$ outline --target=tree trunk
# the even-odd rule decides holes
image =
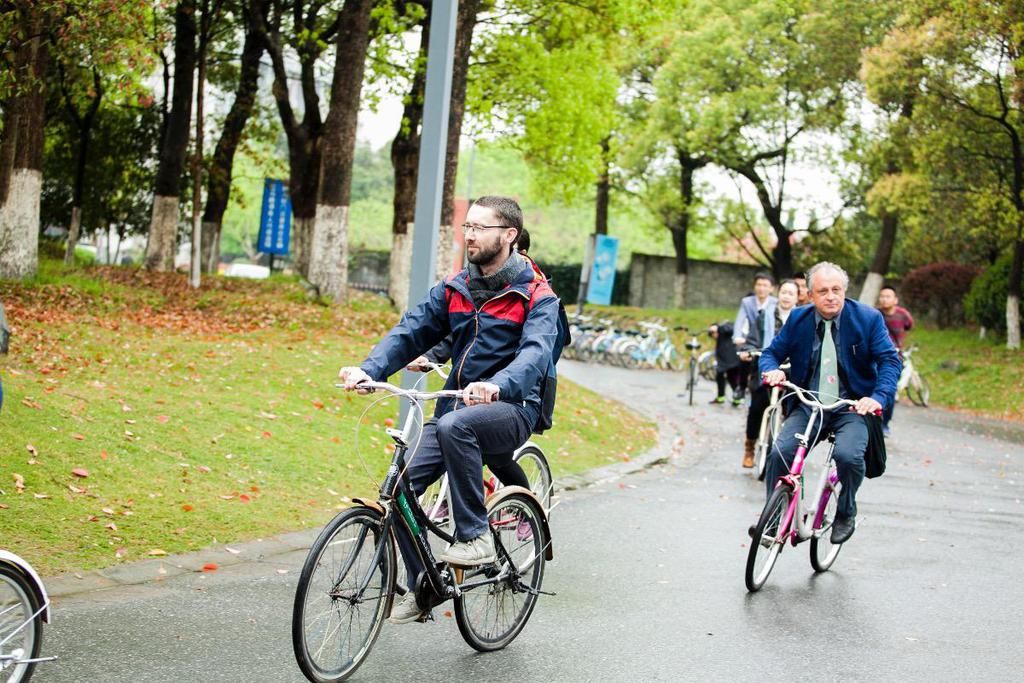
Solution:
[[[455,184],[457,175],[462,123],[464,118],[468,71],[472,44],[472,38],[482,0],[461,0],[459,4],[454,49],[445,168],[438,248],[437,274],[443,278],[455,262],[454,239],[455,235],[454,216]]]
[[[73,103],[67,97],[66,104],[79,132],[79,141],[72,201],[72,213],[64,259],[64,264],[69,265],[73,264],[75,250],[80,237],[82,206],[84,194],[85,173],[88,162],[88,152],[91,141],[91,136],[93,124],[102,96],[102,85],[99,73],[94,66],[93,75],[95,95],[92,99],[87,110],[84,115],[79,115]]]
[[[886,210],[881,217],[881,232],[873,261],[858,298],[859,302],[869,306],[875,306],[881,288],[884,283],[884,276],[888,271],[895,243],[898,225],[898,216]]]
[[[347,229],[358,110],[369,41],[370,15],[374,0],[347,0],[339,16],[336,58],[332,83],[329,112],[324,123],[321,142],[322,156],[320,171],[320,187],[310,245],[308,280],[322,296],[331,298],[338,304],[347,300]]]
[[[153,209],[145,257],[146,269],[160,271],[173,271],[178,223],[178,205],[181,181],[190,134],[190,129],[194,71],[196,62],[196,9],[194,0],[179,0],[175,13],[175,56],[172,106],[165,135],[161,143],[160,158],[155,184]]]
[[[774,276],[778,279],[790,277],[794,272],[792,256],[792,247],[790,240],[792,232],[782,220],[783,211],[781,200],[776,204],[773,200],[764,181],[759,175],[755,166],[747,161],[742,163],[726,166],[741,175],[751,182],[754,187],[766,221],[772,229],[776,237],[776,243],[772,250],[771,265]],[[784,154],[784,150],[777,150],[778,155]]]
[[[42,182],[43,133],[45,114],[45,81],[49,56],[47,43],[42,36],[42,12],[33,5],[27,10],[22,21],[21,40],[13,49],[13,75],[15,91],[0,110],[4,115],[0,139],[0,278],[20,279],[33,276],[38,269],[38,244],[40,225],[40,202]]]
[[[216,146],[208,173],[206,202],[203,215],[202,235],[203,271],[207,273],[216,273],[219,259],[219,246],[222,223],[229,199],[233,169],[233,160],[247,122],[253,111],[257,94],[260,60],[265,48],[263,40],[250,15],[247,19],[245,38],[240,59],[240,73],[234,101],[224,121],[222,132]],[[267,1],[263,0],[261,12],[266,12]]]
[[[608,235],[608,222],[610,203],[610,139],[606,137],[601,140],[601,166],[596,184],[595,219],[595,234]]]
[[[394,173],[393,215],[392,228],[392,250],[390,258],[389,283],[389,296],[393,304],[401,311],[405,311],[408,300],[411,250],[411,239],[415,218],[416,196],[426,73],[426,57],[429,45],[429,10],[421,23],[421,44],[409,91],[406,97],[399,129],[392,143],[390,155]]]
[[[1019,350],[1021,346],[1021,311],[1022,269],[1024,269],[1024,228],[1024,214],[1018,213],[1018,233],[1014,245],[1013,257],[1009,279],[1006,313],[1007,327],[1007,348],[1013,350]]]

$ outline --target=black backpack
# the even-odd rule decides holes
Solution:
[[[540,384],[541,410],[536,423],[533,428],[534,434],[541,434],[552,427],[557,390],[557,375],[555,367],[565,346],[571,343],[571,336],[569,322],[564,305],[559,298],[558,303],[559,310],[557,323],[558,334],[552,349],[552,358],[551,363],[542,378]],[[533,302],[532,291],[530,301],[524,301],[524,320],[528,315]]]

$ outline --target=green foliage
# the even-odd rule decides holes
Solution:
[[[1010,272],[1012,263],[1012,253],[1007,253],[993,264],[989,265],[973,282],[964,301],[965,312],[968,318],[988,328],[1005,334],[1007,327],[1006,314]],[[1024,322],[1021,329],[1024,331]]]

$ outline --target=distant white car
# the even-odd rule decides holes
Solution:
[[[236,277],[256,279],[265,279],[269,277],[271,271],[268,267],[255,264],[241,263],[230,263],[224,271],[224,275],[230,277]]]

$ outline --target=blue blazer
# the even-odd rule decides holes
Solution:
[[[847,299],[840,314],[837,353],[847,390],[853,398],[869,396],[885,407],[892,404],[902,366],[900,355],[889,337],[882,315],[877,309]],[[817,389],[809,386],[815,370],[813,366],[813,347],[816,337],[815,306],[806,305],[795,309],[768,348],[764,350],[759,362],[761,373],[776,369],[788,358],[791,364],[790,381],[806,389]]]

